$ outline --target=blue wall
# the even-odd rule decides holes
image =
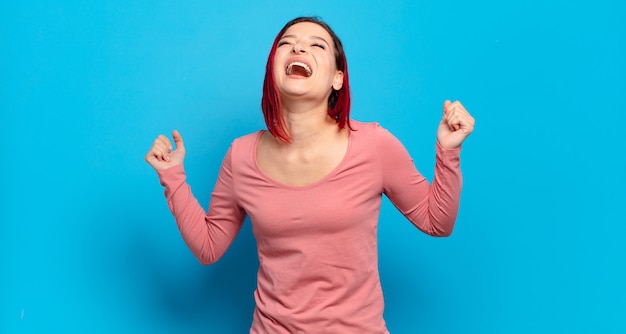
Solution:
[[[165,202],[156,175],[142,159],[156,135],[177,128],[184,134],[188,151],[186,166],[194,192],[202,203],[208,203],[220,162],[232,138],[264,127],[259,107],[265,60],[274,36],[286,21],[298,15],[321,15],[343,39],[348,56],[356,120],[380,122],[404,142],[424,175],[432,178],[435,133],[443,99],[460,99],[477,119],[476,129],[464,146],[462,165],[466,181],[457,228],[450,239],[425,237],[384,201],[380,230],[380,266],[386,298],[386,317],[391,333],[626,333],[626,141],[624,101],[626,90],[624,2],[618,1],[436,1],[418,0],[372,3],[356,1],[272,1],[265,4],[198,1],[61,1],[8,1],[0,5],[0,132],[4,147],[1,163],[2,204],[0,231],[0,333],[227,333],[246,332],[251,321],[256,265],[255,247],[249,223],[219,264],[201,267],[182,242]]]

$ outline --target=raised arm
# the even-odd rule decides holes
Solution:
[[[414,225],[427,234],[435,236],[448,236],[452,233],[458,211],[462,184],[462,176],[460,166],[460,156],[461,144],[473,130],[474,120],[458,101],[453,103],[447,100],[444,104],[444,113],[437,134],[435,174],[432,185],[418,172],[410,156],[402,144],[388,132],[382,132],[380,142],[381,161],[383,168],[384,192],[392,202]]]
[[[182,138],[178,132],[174,130],[173,137],[177,147],[174,151],[166,136],[159,136],[146,156],[146,160],[157,172],[161,183],[165,188],[165,197],[183,238],[189,248],[202,264],[210,264],[216,262],[224,253],[230,245],[240,230],[246,214],[238,206],[232,191],[232,171],[229,150],[224,159],[212,196],[208,212],[201,206],[193,195],[190,187],[186,180],[186,176],[183,165],[185,150]]]

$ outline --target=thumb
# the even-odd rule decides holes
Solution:
[[[446,110],[451,103],[451,101],[449,100],[445,100],[443,108],[444,112],[445,115],[446,111]]]
[[[175,143],[176,149],[184,149],[184,144],[183,139],[178,130],[174,130],[172,133],[172,137],[173,137]]]

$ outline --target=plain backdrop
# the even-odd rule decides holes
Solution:
[[[0,6],[0,134],[2,138],[0,236],[0,333],[246,333],[251,323],[257,264],[255,244],[249,221],[225,256],[214,266],[202,267],[185,246],[167,207],[156,174],[142,159],[156,136],[178,128],[186,139],[188,179],[197,198],[206,208],[222,158],[233,138],[264,128],[260,102],[266,58],[275,35],[288,20],[301,15],[318,15],[328,22],[343,40],[349,63],[354,119],[380,122],[404,143],[422,174],[432,180],[436,129],[444,99],[459,99],[477,119],[475,131],[463,146],[462,165],[465,181],[456,229],[450,238],[430,238],[417,230],[384,200],[379,229],[380,270],[386,301],[385,318],[392,333],[626,333],[626,141],[624,101],[626,90],[625,2],[608,0],[586,1],[336,1],[58,1],[5,1]]]

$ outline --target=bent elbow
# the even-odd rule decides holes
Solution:
[[[219,260],[220,256],[216,256],[215,254],[208,254],[203,253],[199,254],[196,254],[196,257],[199,262],[204,266],[208,266],[214,264]]]
[[[207,266],[211,265],[217,262],[217,260],[215,259],[199,258],[201,259],[198,259],[202,266]]]
[[[203,266],[208,266],[212,264],[213,264],[213,262],[205,260],[206,259],[199,259],[200,264]]]
[[[437,233],[432,234],[432,236],[443,238],[450,237],[452,234],[453,230],[452,228],[450,229],[442,230],[435,232]]]
[[[455,226],[456,220],[456,214],[452,215],[447,215],[440,217],[433,215],[430,216],[430,231],[433,233],[428,233],[432,236],[439,237],[447,237],[451,236]]]
[[[435,237],[440,237],[442,238],[451,236],[453,232],[455,223],[453,220],[452,222],[445,224],[440,224],[434,225],[428,234]]]

